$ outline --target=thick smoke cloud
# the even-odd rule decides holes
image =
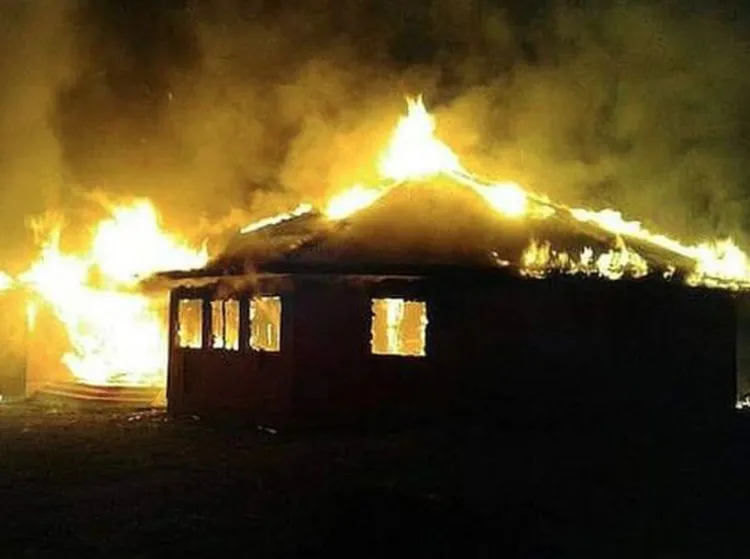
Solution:
[[[351,183],[373,179],[377,157],[404,106],[403,95],[422,92],[439,121],[439,131],[472,170],[487,176],[514,180],[566,202],[617,207],[655,227],[683,236],[742,234],[747,220],[748,173],[747,114],[750,95],[747,36],[739,15],[726,7],[691,12],[684,3],[559,2],[510,2],[451,0],[333,2],[324,0],[295,3],[249,0],[134,2],[126,0],[6,0],[0,3],[0,46],[12,55],[0,62],[0,179],[3,185],[1,212],[14,247],[25,216],[55,205],[73,215],[86,203],[85,193],[100,189],[115,199],[137,195],[152,197],[169,225],[200,233],[326,195]]]
[[[748,134],[747,115],[750,75],[743,71],[750,61],[747,40],[716,12],[693,13],[649,5],[614,5],[605,11],[559,10],[535,31],[535,59],[525,64],[516,64],[500,78],[472,90],[455,102],[453,119],[476,133],[461,150],[476,156],[476,167],[494,174],[517,173],[525,184],[563,200],[622,208],[628,215],[641,216],[653,225],[683,236],[742,234],[748,190]]]
[[[65,2],[0,2],[0,88],[0,219],[3,225],[3,241],[0,245],[0,257],[7,262],[19,265],[28,254],[30,237],[25,217],[43,213],[45,209],[59,205],[65,186],[65,168],[61,146],[51,124],[56,110],[57,94],[73,76],[70,61],[70,29],[67,23],[68,7]]]

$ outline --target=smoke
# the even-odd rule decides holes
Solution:
[[[70,35],[66,21],[69,4],[61,2],[0,2],[0,69],[0,193],[0,218],[3,224],[3,241],[0,245],[0,257],[9,264],[20,265],[33,240],[26,226],[26,217],[41,213],[47,208],[58,204],[64,194],[64,163],[61,148],[50,122],[55,110],[57,93],[71,77],[71,67],[69,63]]]
[[[516,62],[497,78],[470,89],[451,104],[454,137],[460,138],[459,128],[472,130],[459,149],[470,157],[473,166],[493,176],[509,175],[536,190],[567,202],[621,208],[627,215],[643,219],[652,227],[690,238],[731,234],[746,238],[749,152],[747,117],[750,76],[742,70],[750,61],[747,39],[725,13],[680,11],[667,5],[614,3],[605,10],[557,8],[534,30],[532,55],[524,62]],[[509,31],[501,30],[499,34],[503,41]]]
[[[114,199],[148,195],[171,226],[193,233],[214,232],[264,213],[289,209],[302,199],[316,201],[355,182],[375,180],[377,158],[405,104],[402,97],[421,92],[438,119],[439,134],[458,152],[466,166],[484,176],[515,181],[568,203],[618,207],[649,225],[682,236],[742,235],[747,225],[748,167],[747,114],[750,85],[746,32],[728,8],[689,12],[684,3],[560,2],[494,2],[490,0],[423,0],[411,2],[313,0],[300,4],[250,0],[132,2],[125,0],[6,0],[0,3],[0,44],[15,55],[0,60],[0,176],[3,186],[1,210],[11,246],[20,243],[24,217],[56,205],[73,214],[89,200],[84,193],[101,190]]]

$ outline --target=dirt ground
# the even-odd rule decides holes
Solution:
[[[246,427],[212,425],[199,418],[170,419],[161,411],[85,410],[26,404],[0,405],[0,557],[93,557],[212,556],[293,557],[340,553],[354,557],[408,555],[412,557],[717,557],[746,555],[745,535],[750,517],[748,494],[750,429],[740,420],[733,427],[676,436],[643,428],[616,434],[577,429],[567,433],[460,427],[372,433],[274,433]]]

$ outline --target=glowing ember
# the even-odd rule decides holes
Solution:
[[[371,205],[375,201],[384,193],[384,189],[378,188],[368,188],[358,184],[348,190],[334,197],[329,201],[325,211],[326,216],[333,220],[339,220],[345,218],[359,210]]]
[[[40,258],[17,279],[37,293],[66,329],[71,348],[61,359],[78,380],[87,384],[104,385],[111,384],[156,385],[163,384],[167,354],[167,325],[163,314],[150,298],[134,290],[137,278],[160,271],[177,267],[185,269],[201,267],[208,261],[205,249],[192,250],[160,230],[156,212],[148,201],[139,201],[130,206],[114,208],[110,219],[104,221],[95,228],[91,250],[87,254],[77,255],[63,254],[59,248],[60,228],[55,229],[43,244]],[[27,318],[30,326],[34,326],[37,309],[34,301],[28,305]]]
[[[240,232],[243,234],[249,233],[269,226],[278,224],[309,213],[313,210],[313,206],[306,203],[302,203],[294,209],[289,212],[282,213],[274,216],[261,219],[242,228]]]

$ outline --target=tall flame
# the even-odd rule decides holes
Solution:
[[[549,215],[550,211],[547,207],[532,208],[526,191],[515,182],[507,181],[491,184],[483,183],[464,170],[457,155],[435,135],[436,124],[435,119],[427,110],[421,96],[407,99],[408,113],[399,119],[388,145],[379,161],[379,172],[383,179],[398,182],[428,178],[435,175],[444,174],[471,188],[486,200],[495,211],[508,217],[521,217],[533,211],[535,215]],[[382,187],[370,188],[358,184],[331,198],[326,213],[331,219],[340,219],[368,206],[378,199],[387,190]]]
[[[435,118],[427,111],[421,96],[416,99],[407,99],[408,107],[408,114],[400,119],[394,131],[389,145],[380,162],[380,172],[383,177],[399,181],[427,177],[442,172],[462,171],[458,158],[447,145],[435,137]]]
[[[60,227],[55,228],[44,241],[39,259],[15,280],[35,292],[65,328],[71,348],[61,359],[75,378],[85,383],[99,385],[115,384],[158,385],[163,383],[167,356],[167,326],[163,311],[155,301],[137,290],[138,280],[161,270],[198,268],[207,262],[207,248],[193,249],[161,230],[156,210],[149,201],[140,200],[130,205],[113,208],[111,217],[99,223],[95,228],[90,250],[83,254],[64,254],[60,248]],[[33,301],[27,308],[27,319],[31,328],[35,325],[37,309]]]

